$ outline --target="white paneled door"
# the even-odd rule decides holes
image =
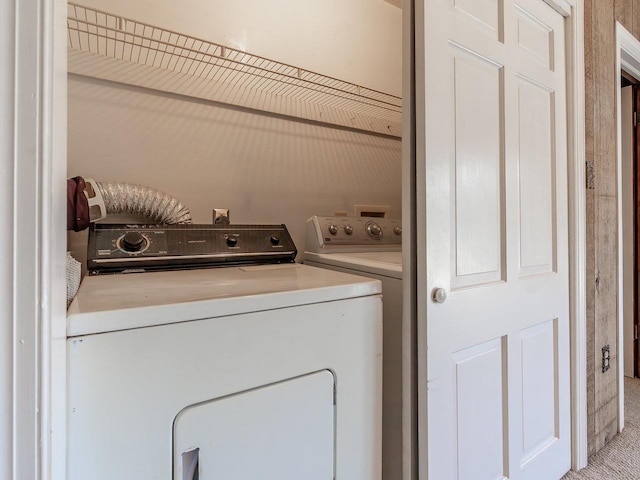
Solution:
[[[542,0],[428,0],[417,23],[424,41],[416,45],[418,77],[417,167],[418,187],[418,232],[426,232],[426,248],[418,251],[419,264],[427,267],[418,273],[418,291],[427,296],[419,306],[420,369],[420,468],[422,480],[558,480],[570,467],[569,293],[568,260],[566,78],[565,71],[564,18]]]

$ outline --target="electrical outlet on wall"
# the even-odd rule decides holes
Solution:
[[[230,213],[229,209],[213,208],[213,224],[230,224]]]

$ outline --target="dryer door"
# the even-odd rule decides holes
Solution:
[[[335,421],[334,390],[335,379],[332,373],[326,370],[187,407],[178,414],[174,422],[173,449],[174,480],[211,480],[215,479],[234,480],[284,480],[288,479],[329,480],[334,479],[334,425]]]

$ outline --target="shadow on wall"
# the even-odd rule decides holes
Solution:
[[[101,181],[118,181],[148,186],[165,192],[177,198],[190,209],[195,223],[212,223],[212,208],[230,208],[232,223],[286,223],[299,250],[304,250],[304,223],[312,214],[332,214],[338,210],[353,214],[355,204],[389,205],[391,217],[401,217],[401,141],[259,114],[205,102],[108,82],[70,75],[68,85],[68,177],[81,176]],[[73,250],[83,249],[84,236],[75,234]]]

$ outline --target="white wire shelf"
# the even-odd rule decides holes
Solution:
[[[73,3],[68,3],[68,72],[76,74],[168,92],[251,109],[369,132],[397,137],[401,136],[402,99],[398,97],[214,43]]]

